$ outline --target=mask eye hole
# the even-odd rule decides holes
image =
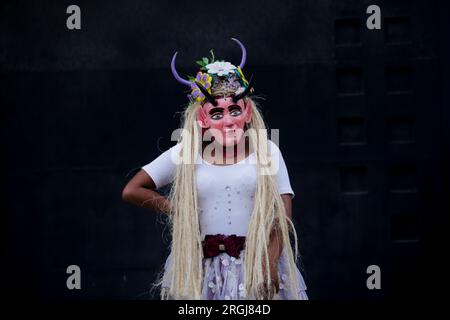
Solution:
[[[238,105],[232,105],[228,107],[229,113],[233,116],[238,116],[242,114],[242,110],[240,106]]]
[[[209,115],[210,113],[210,118],[214,120],[220,120],[223,116],[223,108],[214,108],[210,110]]]

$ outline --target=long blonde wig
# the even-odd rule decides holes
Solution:
[[[289,287],[292,299],[298,299],[298,294],[296,269],[297,251],[297,238],[292,221],[287,217],[283,201],[278,191],[275,175],[268,173],[266,164],[272,161],[267,151],[268,141],[265,124],[256,104],[251,98],[245,98],[248,106],[252,107],[252,119],[249,125],[249,137],[250,149],[255,151],[257,171],[257,182],[254,200],[254,207],[252,212],[247,235],[244,253],[244,263],[245,287],[248,299],[263,299],[267,297],[265,294],[272,286],[269,267],[263,269],[263,265],[269,266],[269,257],[268,250],[271,233],[275,232],[288,259],[288,269]],[[201,134],[201,129],[196,120],[197,109],[201,107],[201,103],[192,103],[185,109],[182,120],[182,135],[178,141],[181,145],[180,153],[184,160],[178,165],[170,194],[171,211],[169,217],[172,239],[171,246],[172,264],[169,269],[170,288],[161,290],[161,299],[202,299],[203,263],[202,239],[200,234],[197,190],[195,182],[195,161],[202,145]],[[293,251],[290,240],[290,230],[295,242]],[[257,134],[262,132],[266,134]]]

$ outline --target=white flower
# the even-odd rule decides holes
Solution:
[[[227,260],[226,258],[222,260],[222,264],[225,266],[229,266],[230,263],[228,259]]]
[[[237,95],[243,92],[244,90],[245,92],[245,88],[244,87],[240,87],[235,91],[235,95]]]
[[[216,286],[211,280],[208,284],[208,285],[210,288],[213,294],[214,292],[215,294],[216,288]]]
[[[242,283],[241,284],[240,283],[238,288],[239,292],[239,296],[242,298],[245,298],[246,296],[246,292],[245,287],[243,283]]]
[[[216,74],[219,76],[224,76],[230,73],[234,72],[235,69],[238,69],[235,66],[228,62],[219,62],[219,61],[206,65],[209,74]]]

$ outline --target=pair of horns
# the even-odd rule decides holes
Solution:
[[[172,59],[171,64],[171,69],[172,73],[177,81],[187,86],[192,87],[193,82],[184,79],[180,77],[176,69],[175,65],[177,54],[177,52],[175,52]],[[200,90],[205,96],[207,100],[215,106],[217,105],[217,102],[201,84],[197,82],[194,82]],[[243,44],[237,39],[231,38],[234,41],[241,47],[242,55],[241,61],[239,67],[243,70],[246,60],[246,50]],[[249,86],[240,94],[233,97],[233,102],[237,102],[238,100],[242,98],[250,92],[251,86],[251,79],[249,85]]]

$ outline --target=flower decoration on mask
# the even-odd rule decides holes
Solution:
[[[188,96],[191,102],[209,102],[217,106],[215,98],[220,97],[229,96],[233,97],[233,101],[236,102],[254,91],[252,87],[252,81],[247,81],[242,70],[246,61],[246,49],[239,40],[232,38],[232,40],[238,43],[242,51],[242,56],[241,63],[237,67],[231,63],[221,60],[215,60],[214,51],[210,49],[211,57],[204,57],[195,62],[201,66],[195,77],[189,76],[187,81],[180,77],[176,71],[175,64],[177,52],[173,56],[171,64],[171,69],[173,74],[177,81],[189,87],[191,92]]]
[[[242,81],[243,86],[246,88],[250,87],[249,86],[249,82],[246,79],[240,67],[237,67],[236,72],[238,76]],[[253,87],[251,88],[250,89],[250,93],[253,93],[254,91]]]
[[[225,77],[231,73],[235,73],[234,72],[237,68],[229,62],[217,61],[218,62],[211,63],[207,65],[206,66],[207,69],[209,74],[216,74],[219,76],[225,76]]]
[[[211,94],[212,81],[212,77],[209,74],[199,71],[196,76],[195,79],[191,85],[191,99],[202,102],[205,98],[205,96],[199,88],[195,83],[199,83],[200,84]]]

